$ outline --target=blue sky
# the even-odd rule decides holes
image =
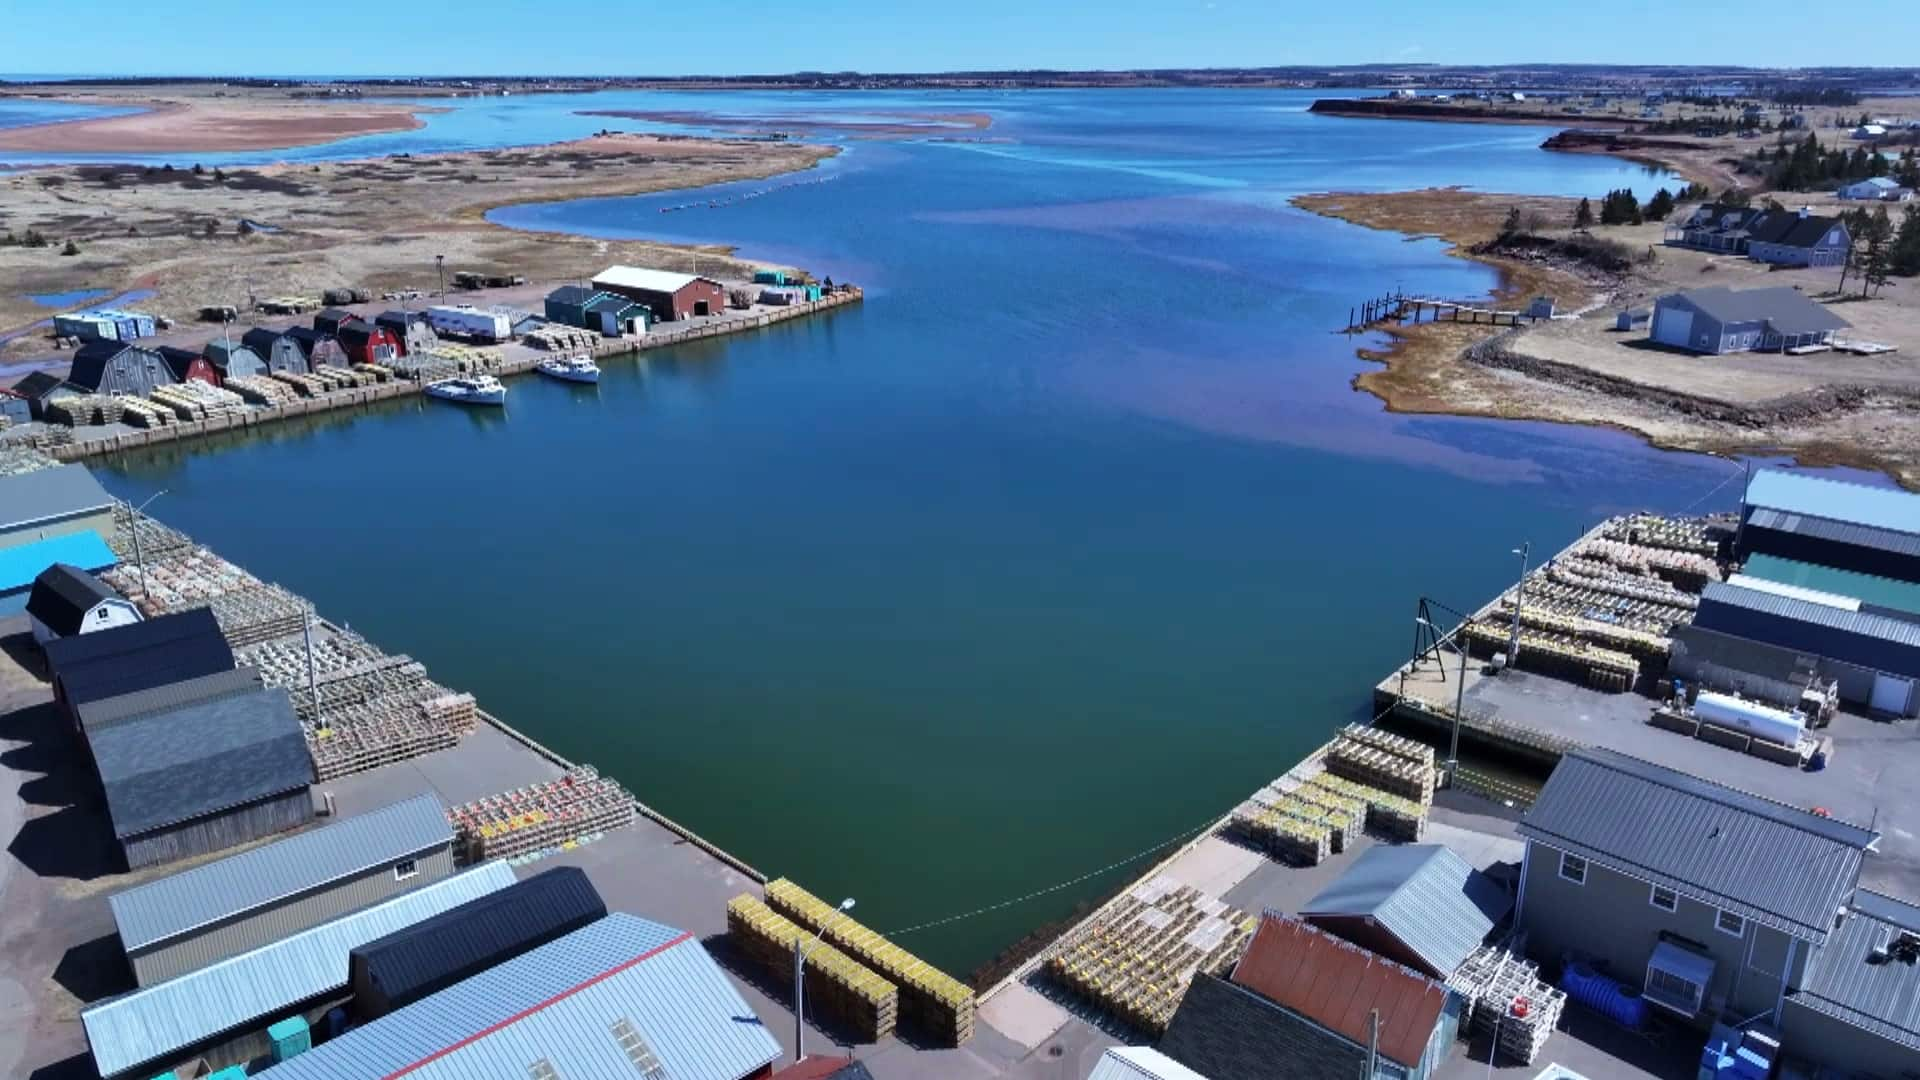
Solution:
[[[521,0],[377,2],[362,0],[0,0],[0,38],[10,65],[46,55],[45,70],[84,74],[302,75],[427,74],[572,74],[643,75],[781,73],[802,70],[931,71],[977,68],[1113,68],[1351,64],[1396,61],[1447,63],[1581,62],[1686,63],[1704,60],[1783,66],[1920,64],[1920,1],[1854,0],[1824,20],[1802,0],[1743,0],[1733,21],[1725,4],[1623,0],[1600,4],[1510,0],[1303,3],[1287,0],[702,0],[691,3],[603,0],[585,5]],[[1715,23],[1761,29],[1716,35],[1717,45],[1702,49],[1703,30]],[[1823,22],[1819,33],[1778,31]]]

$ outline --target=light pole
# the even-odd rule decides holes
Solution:
[[[131,526],[136,554],[136,560],[140,574],[141,591],[144,599],[148,594],[148,585],[140,533],[140,524],[142,513],[148,504],[167,493],[167,489],[162,489],[149,497],[131,510],[132,521]]]
[[[824,922],[811,943],[803,948],[802,942],[797,937],[795,942],[794,987],[794,1008],[796,1027],[796,1039],[795,1058],[796,1063],[804,1059],[804,997],[803,974],[806,957],[822,943],[823,936],[835,921],[855,906],[855,900],[850,897],[842,901],[834,915]]]
[[[1512,550],[1512,554],[1520,557],[1521,563],[1520,573],[1516,586],[1515,602],[1507,661],[1507,667],[1512,670],[1517,664],[1518,645],[1520,629],[1521,613],[1524,602],[1525,581],[1529,567],[1530,540],[1518,548]]]
[[[435,257],[437,274],[439,279],[439,298],[444,302],[445,296],[444,267],[445,254],[437,254]]]

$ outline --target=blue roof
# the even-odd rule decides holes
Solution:
[[[514,883],[513,871],[505,863],[493,862],[190,973],[90,1007],[80,1014],[98,1071],[106,1077],[167,1058],[231,1030],[264,1026],[298,1003],[347,986],[349,950]]]
[[[1763,508],[1854,524],[1866,525],[1908,534],[1920,534],[1920,496],[1899,491],[1775,470],[1760,470],[1749,482],[1744,503],[1750,508]]]
[[[428,793],[129,889],[108,898],[125,950],[132,953],[160,942],[434,848],[447,848],[453,836],[438,796]]]
[[[1429,970],[1444,977],[1452,974],[1512,906],[1504,890],[1445,846],[1434,844],[1372,846],[1342,875],[1300,909],[1301,917],[1311,921],[1320,916],[1364,916],[1372,919],[1420,959]]]
[[[403,1074],[411,1080],[482,1080],[529,1076],[542,1060],[563,1080],[632,1080],[646,1074],[639,1064],[649,1054],[672,1080],[737,1080],[778,1059],[780,1046],[694,935],[622,912],[614,914],[333,1039],[261,1074],[274,1080],[350,1080]]]
[[[28,589],[38,575],[56,563],[64,563],[89,572],[96,572],[115,566],[118,559],[97,531],[85,530],[0,550],[0,594]]]

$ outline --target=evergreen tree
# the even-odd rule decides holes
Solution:
[[[1674,197],[1667,189],[1661,188],[1652,197],[1645,208],[1644,215],[1648,220],[1657,221],[1663,221],[1673,212],[1675,205]]]
[[[1893,237],[1893,228],[1885,206],[1877,207],[1865,226],[1865,248],[1861,268],[1863,281],[1862,296],[1867,296],[1870,292],[1877,293],[1884,288],[1891,270],[1891,241]]]
[[[1906,276],[1920,275],[1920,205],[1910,204],[1903,213],[1901,223],[1891,247],[1891,270],[1895,275]]]
[[[1594,216],[1589,199],[1582,197],[1575,211],[1573,223],[1575,229],[1588,229],[1594,224]]]

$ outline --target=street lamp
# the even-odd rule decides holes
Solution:
[[[144,598],[149,591],[141,541],[140,524],[142,512],[152,501],[167,493],[167,489],[162,489],[149,497],[131,510],[132,520],[131,526],[133,535],[137,564],[140,572],[141,591]]]
[[[804,998],[803,975],[805,958],[818,948],[825,933],[835,921],[855,906],[855,900],[849,896],[840,903],[834,915],[825,921],[810,944],[804,947],[798,938],[795,943],[794,990],[794,1010],[796,1025],[796,1040],[795,1059],[796,1063],[804,1059]]]
[[[1517,663],[1518,644],[1520,629],[1521,613],[1524,602],[1525,581],[1529,567],[1530,540],[1518,548],[1512,549],[1512,553],[1520,558],[1521,562],[1520,574],[1516,586],[1515,602],[1506,667],[1513,669]]]

